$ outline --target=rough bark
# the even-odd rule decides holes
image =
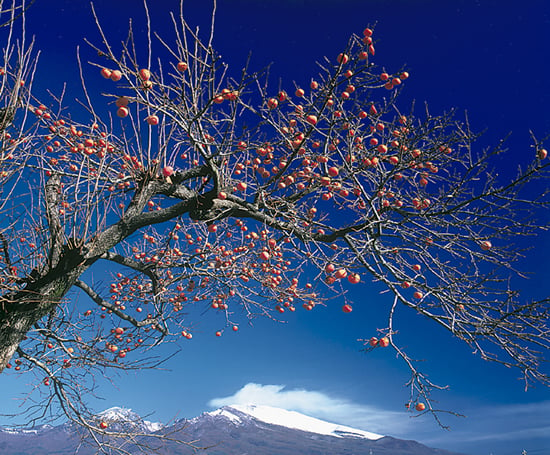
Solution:
[[[25,289],[3,297],[0,301],[0,373],[4,369],[19,345],[33,325],[42,318],[55,309],[72,287],[77,279],[96,260],[88,261],[76,250],[68,250],[60,259],[59,264],[43,276],[27,284]]]

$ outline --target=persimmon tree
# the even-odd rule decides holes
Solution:
[[[148,49],[138,48],[132,28],[118,52],[96,18],[103,43],[90,45],[98,52],[96,62],[80,63],[86,115],[57,95],[49,103],[33,98],[30,84],[35,66],[30,47],[14,42],[14,23],[0,32],[7,35],[0,85],[3,116],[0,120],[1,256],[0,269],[0,371],[9,368],[37,375],[36,401],[28,409],[30,419],[41,419],[49,409],[58,409],[99,437],[110,434],[108,423],[98,422],[85,403],[95,376],[107,375],[108,369],[143,369],[158,364],[151,355],[158,344],[192,338],[194,322],[188,317],[191,305],[225,316],[217,335],[259,316],[277,319],[283,312],[312,311],[336,294],[345,313],[354,308],[345,291],[373,280],[384,286],[393,302],[386,327],[366,329],[365,349],[392,348],[411,370],[409,406],[412,412],[438,412],[429,396],[438,385],[432,383],[398,342],[399,307],[408,307],[447,330],[483,358],[520,370],[527,386],[533,381],[550,382],[541,362],[549,349],[548,300],[526,301],[509,285],[522,251],[514,243],[541,230],[549,198],[535,183],[549,177],[544,144],[533,135],[532,161],[504,182],[491,169],[505,144],[479,151],[467,121],[458,121],[453,113],[438,115],[397,105],[409,75],[405,70],[387,71],[376,65],[373,30],[367,27],[360,36],[352,35],[340,54],[324,60],[308,86],[273,88],[267,71],[233,74],[212,47],[214,25],[204,41],[181,15],[172,15],[174,42],[154,32],[148,18]],[[111,283],[95,283],[85,272],[99,268],[113,270]],[[101,93],[88,88],[86,77],[100,73],[105,78]],[[88,298],[74,303],[74,290]]]

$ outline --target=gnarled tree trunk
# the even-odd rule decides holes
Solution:
[[[78,278],[95,260],[87,260],[76,250],[66,250],[55,267],[34,281],[30,281],[24,289],[5,296],[0,300],[0,373],[4,369],[16,351],[19,345],[33,325],[53,310],[59,304]]]

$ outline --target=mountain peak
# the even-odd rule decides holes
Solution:
[[[308,416],[295,411],[289,411],[284,409],[262,405],[250,405],[237,405],[225,406],[217,410],[207,413],[207,415],[225,417],[237,425],[243,423],[251,418],[266,423],[317,434],[333,436],[334,437],[352,437],[364,439],[375,440],[382,438],[384,436],[373,433],[329,422]]]
[[[134,412],[130,409],[126,408],[118,407],[115,406],[100,412],[97,416],[104,419],[113,420],[131,420],[140,419],[139,415]]]
[[[97,417],[102,420],[113,423],[128,425],[138,428],[142,431],[147,432],[154,432],[163,428],[163,424],[156,422],[152,422],[144,420],[138,414],[127,408],[117,407],[112,407],[97,414]]]

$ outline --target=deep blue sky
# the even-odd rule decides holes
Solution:
[[[450,390],[437,396],[443,408],[467,414],[467,419],[446,418],[453,431],[443,432],[428,416],[410,420],[402,407],[408,396],[405,386],[407,371],[389,351],[378,350],[368,355],[359,352],[358,338],[370,337],[378,326],[384,326],[384,312],[391,302],[372,285],[366,283],[356,294],[353,314],[343,314],[338,303],[311,313],[297,311],[284,325],[263,320],[217,339],[212,335],[220,323],[214,318],[198,322],[193,340],[184,343],[182,352],[165,366],[171,371],[144,372],[119,379],[119,389],[103,388],[104,402],[93,403],[99,409],[117,405],[131,408],[143,415],[156,412],[150,419],[166,421],[173,417],[191,417],[218,405],[260,396],[267,403],[380,433],[418,440],[429,445],[472,454],[519,455],[524,448],[531,455],[550,453],[550,391],[540,386],[525,393],[516,372],[483,362],[445,333],[410,312],[401,313],[401,335],[416,358],[426,359],[426,368],[434,381],[450,385]],[[294,81],[305,86],[316,73],[315,62],[326,56],[333,58],[343,49],[351,32],[360,34],[366,25],[376,25],[376,63],[393,73],[405,66],[411,74],[399,105],[427,102],[434,114],[455,107],[460,112],[467,111],[474,131],[488,130],[478,144],[485,147],[512,131],[509,154],[497,164],[501,174],[513,173],[518,163],[531,158],[529,128],[540,138],[550,131],[548,78],[550,74],[550,7],[548,1],[334,0],[219,0],[214,46],[235,71],[239,71],[251,50],[251,69],[260,69],[272,62],[273,81],[291,89]],[[28,15],[28,32],[34,35],[41,54],[35,89],[58,92],[66,80],[69,84],[69,100],[79,95],[75,50],[77,43],[86,49],[83,38],[99,43],[87,1],[36,0]],[[124,38],[129,17],[135,21],[137,31],[144,31],[142,3],[138,0],[100,1],[94,2],[105,30],[115,44]],[[548,296],[549,237],[536,240],[535,249],[523,263],[523,269],[534,273],[531,279],[517,282],[529,298]],[[152,0],[153,29],[170,39],[168,10],[177,10],[178,1]],[[185,13],[189,22],[206,28],[211,4],[206,0],[185,0]],[[15,392],[22,389],[21,381],[1,375],[2,410],[13,410]],[[97,75],[90,67],[92,88]]]

